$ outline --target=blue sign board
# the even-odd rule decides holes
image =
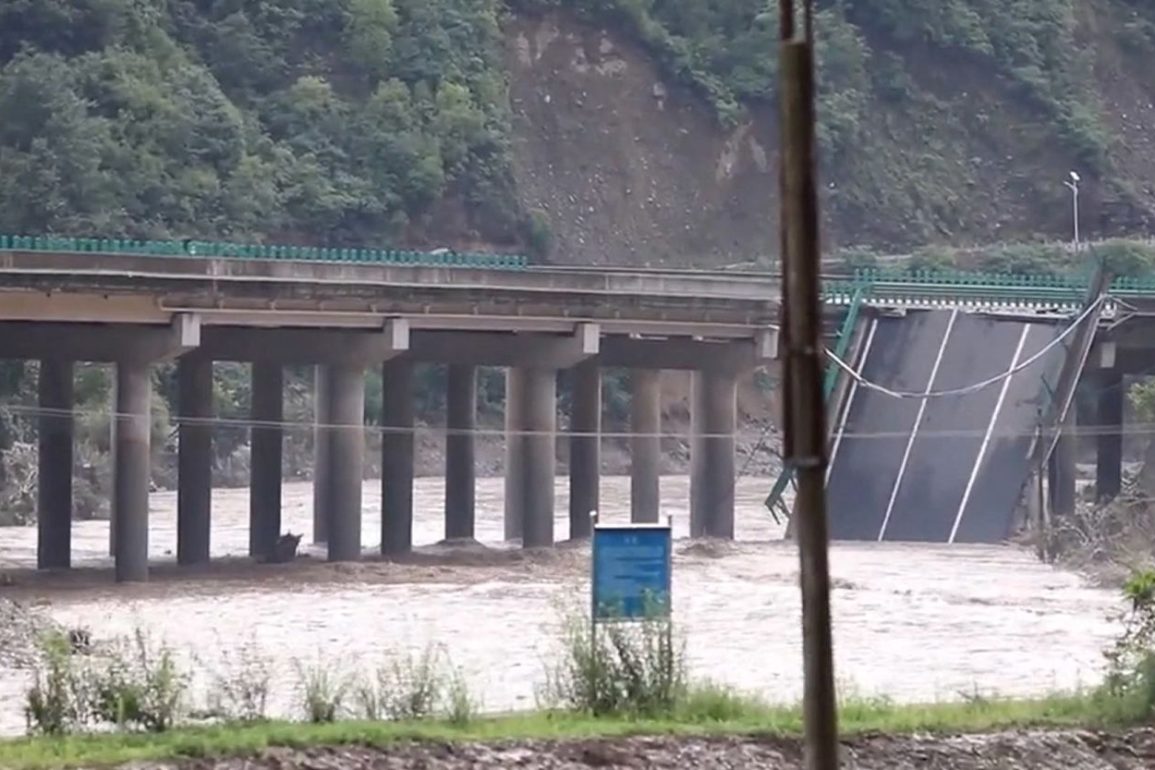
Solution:
[[[662,525],[633,525],[629,526],[598,526],[594,528],[592,544],[592,595],[594,619],[636,620],[655,615],[665,617],[670,611],[672,536],[670,527]]]

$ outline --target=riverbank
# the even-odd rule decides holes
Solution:
[[[504,768],[665,767],[801,768],[801,710],[766,706],[732,697],[713,697],[690,705],[673,719],[660,721],[583,718],[569,715],[538,713],[474,720],[459,726],[434,721],[410,724],[351,722],[316,725],[283,722],[180,730],[160,735],[123,734],[0,741],[0,766],[9,770],[92,767],[181,768],[189,770],[239,768],[395,768],[420,766],[433,770],[461,768]],[[882,701],[847,701],[840,715],[840,730],[850,768],[950,767],[954,770],[989,767],[1034,769],[1149,768],[1155,760],[1155,731],[1133,728],[1146,712],[1144,704],[1085,694],[1016,701],[977,699],[968,702],[901,706]]]

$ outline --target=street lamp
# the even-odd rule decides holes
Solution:
[[[1064,184],[1072,191],[1073,219],[1074,247],[1075,251],[1078,251],[1080,247],[1079,226],[1079,214],[1078,199],[1080,176],[1073,170],[1069,172],[1070,180],[1064,180]]]

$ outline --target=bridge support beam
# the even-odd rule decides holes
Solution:
[[[38,388],[41,413],[38,419],[39,430],[38,453],[38,534],[37,561],[39,569],[68,569],[71,565],[72,481],[73,451],[73,362],[46,358],[40,362]]]
[[[324,427],[330,424],[328,409],[328,368],[322,364],[314,367],[314,439],[313,486],[313,545],[327,544],[329,528],[329,516],[325,496],[330,485],[328,446]]]
[[[733,539],[735,531],[735,458],[736,376],[728,371],[695,371],[692,376],[692,415],[690,514],[691,536]]]
[[[115,507],[112,514],[115,520],[114,550],[116,582],[143,582],[148,580],[149,562],[150,427],[151,367],[147,361],[129,360],[117,363],[117,400],[114,456],[115,470],[114,495]]]
[[[505,535],[507,540],[521,538],[524,548],[546,547],[554,545],[554,490],[556,455],[556,370],[531,367],[515,367],[507,370],[506,405],[507,454],[505,488]]]
[[[250,557],[271,556],[281,532],[282,511],[283,403],[284,369],[279,363],[257,362],[252,364],[251,397],[251,413],[254,424],[251,431],[250,523],[249,542]]]
[[[630,422],[631,429],[630,448],[631,470],[631,521],[637,523],[655,523],[659,521],[660,511],[660,465],[661,457],[660,424],[660,371],[652,369],[633,369],[630,374],[631,382]]]
[[[324,394],[327,424],[321,431],[328,466],[322,493],[323,512],[327,519],[328,529],[328,561],[358,561],[361,556],[361,514],[364,443],[363,429],[364,407],[364,369],[358,364],[334,364],[326,366]]]
[[[449,364],[447,376],[447,419],[445,501],[445,537],[450,540],[471,539],[475,538],[475,444],[477,368],[466,364]]]
[[[569,440],[569,482],[570,488],[569,513],[570,539],[585,539],[591,536],[590,513],[599,510],[600,484],[600,438],[602,405],[601,396],[601,374],[598,362],[592,359],[581,363],[572,369],[573,376],[571,420],[571,434]]]
[[[382,437],[382,488],[381,551],[384,556],[401,555],[410,552],[413,546],[413,497],[415,448],[414,421],[413,365],[411,361],[398,358],[385,363],[383,367],[383,402],[382,417],[385,430]]]
[[[1075,421],[1075,410],[1072,406],[1063,425],[1049,463],[1049,483],[1051,511],[1054,516],[1069,516],[1074,514],[1076,505],[1076,454],[1077,440],[1074,433]]]
[[[213,365],[210,359],[197,355],[186,355],[178,360],[178,436],[177,549],[178,564],[187,566],[207,564],[210,560],[212,469],[212,425],[207,421],[213,417]]]
[[[1100,372],[1096,421],[1100,430],[1097,439],[1096,493],[1098,502],[1103,503],[1112,500],[1120,493],[1122,485],[1123,436],[1125,391],[1123,372],[1118,369],[1105,369]]]

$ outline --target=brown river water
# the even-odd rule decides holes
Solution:
[[[20,589],[13,596],[39,603],[62,624],[89,627],[97,639],[142,628],[197,663],[196,693],[245,646],[253,645],[273,663],[272,712],[288,716],[296,706],[294,663],[333,659],[350,674],[371,672],[391,654],[440,645],[489,711],[531,707],[556,643],[560,601],[584,601],[588,587],[588,548],[569,546],[531,557],[501,545],[502,478],[479,478],[477,536],[489,549],[446,550],[432,547],[442,538],[442,480],[417,480],[415,538],[422,554],[405,564],[326,565],[315,550],[305,565],[239,567],[194,576],[169,570],[146,586],[113,586],[105,573],[80,586],[76,579]],[[845,690],[904,701],[946,700],[972,695],[1034,695],[1096,683],[1101,669],[1101,650],[1119,629],[1113,617],[1121,607],[1115,593],[1091,587],[1079,576],[1039,563],[1029,551],[1015,547],[935,546],[906,544],[834,543],[831,549],[837,676]],[[686,633],[691,673],[761,695],[774,702],[794,702],[801,694],[800,607],[797,552],[761,504],[772,479],[742,478],[737,491],[737,543],[693,543],[688,540],[688,485],[685,477],[664,477],[661,495],[675,527],[674,610]],[[240,556],[247,552],[247,489],[214,492],[213,555]],[[152,495],[151,548],[157,561],[171,560],[175,544],[175,492]],[[80,522],[74,526],[74,561],[80,565],[107,566],[108,522]],[[22,732],[21,693],[27,673],[0,669],[0,734]],[[35,531],[30,528],[0,528],[0,570],[35,564]],[[312,491],[308,483],[288,483],[284,492],[284,527],[311,538]],[[603,515],[606,520],[626,520],[629,502],[628,478],[603,479]],[[365,482],[364,545],[373,550],[379,541],[380,483]],[[558,538],[568,535],[566,481],[558,479]]]

